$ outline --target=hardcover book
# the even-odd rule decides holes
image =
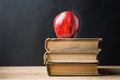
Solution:
[[[56,50],[56,52],[52,52],[50,51],[45,53],[44,58],[46,58],[47,61],[52,62],[67,62],[65,61],[70,62],[95,62],[99,61],[96,59],[98,54],[99,53],[101,49],[97,50],[86,50],[72,51],[67,51],[69,50],[65,51],[61,51],[57,52]]]
[[[45,43],[45,47],[46,51],[55,51],[64,50],[62,51],[67,50],[98,50],[98,46],[99,42],[103,39],[99,38],[50,38],[46,39]]]
[[[46,39],[45,43],[45,47],[46,51],[44,55],[44,63],[46,64],[48,73],[49,75],[54,76],[58,75],[62,76],[69,75],[67,76],[72,75],[99,75],[99,73],[97,67],[98,62],[97,57],[97,56],[101,50],[98,45],[99,45],[99,42],[102,41],[102,38],[50,38]]]
[[[81,62],[77,63],[63,63],[57,62],[59,63],[52,62],[48,62],[47,65],[48,74],[51,76],[63,76],[67,75],[65,76],[76,75],[99,75],[97,68],[97,63],[91,62],[93,63],[88,62],[90,63],[79,63]]]

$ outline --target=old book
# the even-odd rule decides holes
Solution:
[[[50,51],[45,53],[44,58],[45,56],[44,60],[46,58],[47,61],[52,62],[67,62],[65,61],[70,62],[98,62],[96,58],[97,58],[97,54],[99,53],[100,49],[98,50],[86,50],[72,51],[61,51],[57,52],[56,50],[56,52],[52,52]]]
[[[47,65],[48,74],[52,76],[58,76],[62,75],[60,76],[64,75],[62,76],[69,75],[67,76],[72,75],[99,75],[97,68],[97,63],[60,63],[48,62]]]
[[[49,38],[47,39],[46,39],[45,43],[45,47],[46,51],[55,51],[64,50],[62,51],[67,50],[91,50],[89,49],[94,50],[98,50],[98,46],[99,42],[103,39],[101,38]]]

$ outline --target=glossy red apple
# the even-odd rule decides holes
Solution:
[[[73,38],[75,36],[79,29],[79,21],[80,23],[78,16],[74,13],[71,11],[65,11],[61,13],[56,16],[54,20],[54,28],[57,38]]]

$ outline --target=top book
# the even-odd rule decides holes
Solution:
[[[76,50],[74,51],[85,50],[98,50],[99,49],[98,45],[101,40],[102,42],[102,38],[47,38],[45,42],[45,47],[46,51],[52,51],[50,52],[54,51],[53,52],[57,51],[55,52],[60,51],[64,51],[68,50],[71,51],[69,50],[73,51]]]

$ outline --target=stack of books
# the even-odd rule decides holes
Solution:
[[[99,73],[97,67],[98,62],[97,57],[97,56],[101,50],[98,46],[100,41],[103,39],[100,38],[50,38],[46,39],[45,43],[45,47],[46,51],[44,55],[44,63],[46,64],[48,73],[50,75],[54,75],[52,76],[59,75],[99,75]]]

